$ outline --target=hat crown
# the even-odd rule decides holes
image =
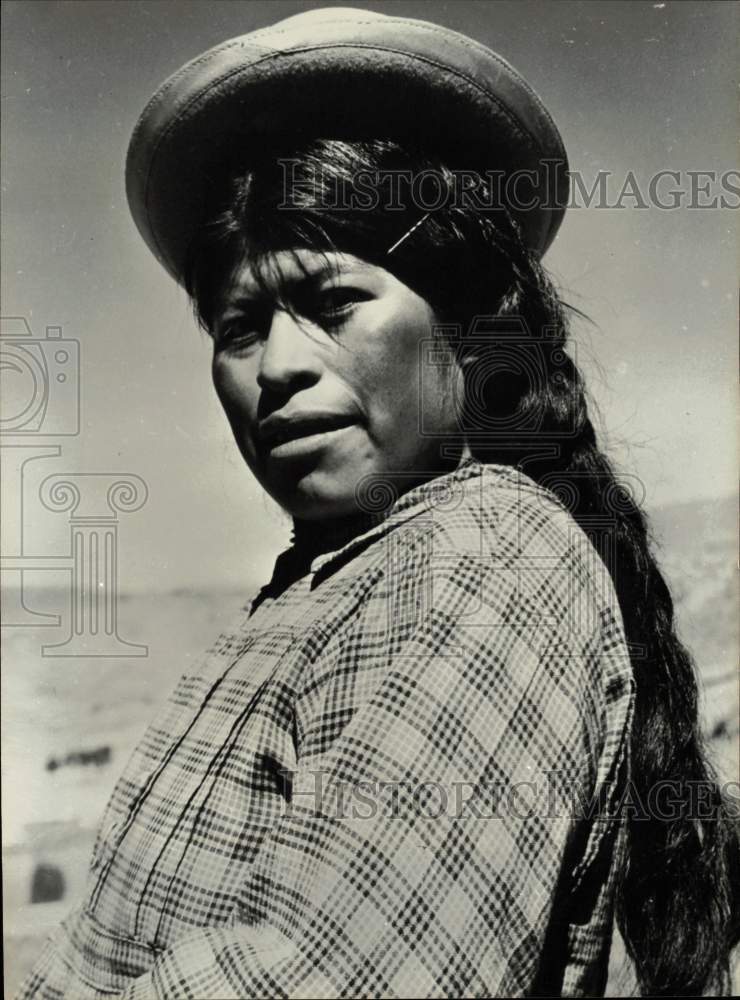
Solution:
[[[311,138],[390,139],[419,143],[460,169],[495,170],[508,175],[520,170],[541,173],[543,164],[558,164],[559,170],[542,173],[535,206],[522,210],[511,204],[526,243],[540,255],[549,246],[562,219],[568,191],[567,160],[559,132],[537,94],[509,63],[486,46],[439,24],[346,7],[312,9],[215,46],[181,68],[158,89],[141,116],[131,139],[127,164],[127,192],[134,220],[148,245],[176,280],[181,280],[188,247],[202,222],[207,192],[219,179],[219,163],[237,148],[248,152],[273,136],[300,142]]]

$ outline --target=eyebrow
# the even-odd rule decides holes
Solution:
[[[291,297],[295,296],[296,292],[317,284],[328,276],[340,276],[358,268],[358,264],[351,262],[346,263],[322,261],[313,269],[308,268],[286,278],[281,277],[278,286],[282,291],[287,291]],[[227,296],[220,304],[222,308],[216,310],[216,315],[226,313],[231,309],[236,309],[253,306],[258,303],[266,297],[263,290],[258,288],[255,295],[243,292],[234,296]]]

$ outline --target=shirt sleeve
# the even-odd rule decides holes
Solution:
[[[348,675],[341,683],[363,687],[348,718],[330,689],[313,714],[312,725],[324,738],[306,741],[295,772],[287,776],[284,813],[261,847],[231,926],[193,930],[156,958],[150,971],[121,994],[127,1000],[190,997],[426,997],[518,995],[542,985],[549,969],[571,995],[587,995],[608,950],[619,818],[608,809],[623,781],[632,688],[621,626],[586,575],[539,572],[528,582],[499,570],[494,580],[472,559],[444,567],[444,589],[421,611],[411,628],[393,633],[372,670]]]

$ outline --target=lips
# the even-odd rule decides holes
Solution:
[[[274,413],[258,423],[258,436],[261,446],[268,449],[293,440],[343,428],[356,422],[355,418],[348,414],[323,411],[314,411],[289,414]]]

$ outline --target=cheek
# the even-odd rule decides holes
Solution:
[[[378,419],[403,418],[418,406],[420,382],[420,355],[423,339],[429,336],[429,321],[426,315],[414,311],[400,320],[397,314],[375,328],[355,369],[362,377],[361,383],[368,405]]]
[[[212,380],[218,397],[224,410],[230,421],[238,420],[252,423],[256,418],[259,390],[251,364],[215,357],[212,364]]]

